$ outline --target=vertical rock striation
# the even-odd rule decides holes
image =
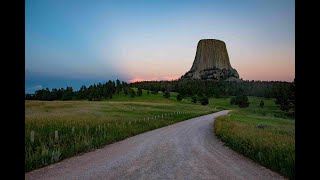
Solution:
[[[226,47],[226,45],[223,41],[219,40],[211,39],[203,39],[198,42],[196,56],[191,69],[181,78],[186,79],[203,79],[222,80],[240,78],[236,70],[232,68],[230,63],[229,58]]]

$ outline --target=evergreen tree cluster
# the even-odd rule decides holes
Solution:
[[[276,98],[277,94],[281,91],[288,93],[289,88],[291,83],[287,82],[275,81],[252,81],[232,82],[224,81],[202,80],[176,80],[172,81],[146,81],[131,83],[130,85],[133,87],[139,87],[143,89],[149,90],[153,94],[157,94],[159,90],[164,93],[169,86],[170,88],[170,92],[177,92],[183,97],[191,97],[194,95],[198,95],[202,94],[208,97],[214,97],[218,98],[223,97],[236,96],[242,94],[249,96],[263,97],[268,98]]]
[[[295,118],[295,79],[290,85],[290,86],[285,89],[278,89],[275,94],[276,101],[274,102],[279,105],[280,109],[286,112],[288,116]]]
[[[237,105],[241,108],[244,108],[249,106],[249,101],[247,96],[242,94],[243,95],[237,95],[236,97],[232,97],[230,101],[231,104],[233,105]]]
[[[247,96],[252,96],[270,98],[274,98],[276,99],[275,103],[279,105],[280,109],[287,112],[289,116],[295,117],[295,81],[291,83],[278,81],[250,81],[232,82],[224,81],[202,80],[187,80],[179,79],[181,80],[165,81],[146,81],[131,83],[130,84],[116,79],[116,82],[110,80],[103,84],[100,83],[91,85],[89,87],[83,86],[78,91],[74,91],[72,87],[61,88],[59,89],[53,88],[51,91],[47,88],[36,91],[34,95],[26,94],[25,99],[28,100],[43,100],[47,101],[58,100],[87,99],[90,101],[99,101],[103,99],[111,99],[114,94],[119,94],[123,92],[125,96],[129,95],[131,97],[142,96],[142,89],[147,90],[147,94],[157,94],[162,91],[164,98],[170,98],[170,92],[178,92],[177,100],[180,101],[186,97],[191,97],[193,103],[199,102],[204,105],[208,104],[208,97],[214,97],[218,98],[222,97],[237,96],[231,99],[231,104],[236,104],[242,107],[247,107],[249,104]],[[137,93],[131,88],[134,87],[138,88]]]
[[[204,104],[207,102],[200,98],[202,97],[214,97],[218,98],[222,97],[237,96],[231,99],[231,104],[236,104],[242,107],[248,107],[249,105],[248,96],[262,97],[269,98],[276,98],[276,104],[279,104],[281,110],[287,111],[290,116],[295,117],[295,96],[294,92],[295,82],[271,81],[248,81],[234,82],[224,81],[202,80],[181,80],[167,81],[146,81],[131,83],[130,85],[133,87],[139,87],[143,89],[150,90],[152,94],[156,94],[160,91],[165,92],[167,87],[170,87],[170,91],[177,92],[179,93],[179,97],[177,97],[177,100],[181,99],[181,100],[185,97],[191,97],[193,103],[201,102],[199,103]],[[264,103],[260,105],[263,107]]]
[[[117,79],[116,82],[110,80],[103,84],[100,83],[91,85],[89,87],[83,86],[78,90],[80,91],[74,91],[72,87],[67,87],[66,89],[62,88],[58,89],[54,88],[51,91],[47,88],[39,90],[36,91],[35,94],[31,95],[32,94],[26,94],[25,100],[42,100],[46,101],[61,100],[67,101],[68,100],[76,99],[80,100],[82,99],[86,99],[90,101],[99,101],[103,99],[111,99],[114,94],[119,94],[122,90],[126,96],[128,92],[132,92],[131,89],[130,85],[125,82],[121,82]],[[141,91],[141,96],[142,94],[142,89]]]

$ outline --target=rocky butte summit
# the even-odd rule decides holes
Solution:
[[[186,74],[182,76],[182,79],[191,79],[214,80],[240,81],[238,72],[234,69],[232,67],[230,63],[229,58],[226,47],[226,45],[223,41],[214,39],[203,39],[198,42],[196,54],[193,64],[190,70]]]

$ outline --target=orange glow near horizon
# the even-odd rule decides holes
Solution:
[[[154,78],[156,77],[150,78],[134,78],[129,80],[130,83],[145,81],[156,81],[167,80],[171,81],[169,80],[176,80],[182,76],[178,76],[172,75],[174,76],[165,76],[161,78]]]
[[[129,82],[148,81],[173,80],[178,79],[188,71],[190,70],[194,60],[196,52],[196,43],[189,47],[166,46],[156,47],[157,51],[150,47],[140,46],[140,48],[131,44],[122,44],[123,51],[119,53],[121,61],[121,71],[126,72],[127,77],[129,77]],[[239,76],[244,80],[277,81],[283,81],[292,82],[295,77],[295,62],[294,45],[287,47],[280,46],[275,45],[267,48],[250,45],[244,47],[240,45],[230,43],[228,51],[231,66],[238,71]]]

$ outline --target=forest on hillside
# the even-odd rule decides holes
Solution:
[[[142,89],[147,90],[148,93],[155,94],[161,92],[166,95],[168,95],[172,92],[177,92],[180,99],[187,97],[192,97],[196,96],[201,97],[206,97],[225,98],[231,96],[252,96],[268,98],[276,98],[275,103],[280,105],[280,109],[286,111],[293,111],[293,115],[294,117],[295,101],[295,81],[291,82],[271,81],[246,81],[236,82],[222,81],[200,80],[183,80],[166,81],[147,81],[128,83],[119,80],[113,81],[110,80],[102,84],[103,83],[94,84],[87,87],[83,85],[78,91],[74,91],[72,87],[60,88],[61,89],[54,88],[50,90],[47,88],[35,91],[35,94],[26,94],[25,99],[28,100],[42,100],[46,101],[61,100],[65,101],[68,100],[80,100],[99,101],[105,99],[111,99],[113,95],[123,93],[124,95],[133,97],[142,95]],[[131,88],[138,88],[137,92]]]

